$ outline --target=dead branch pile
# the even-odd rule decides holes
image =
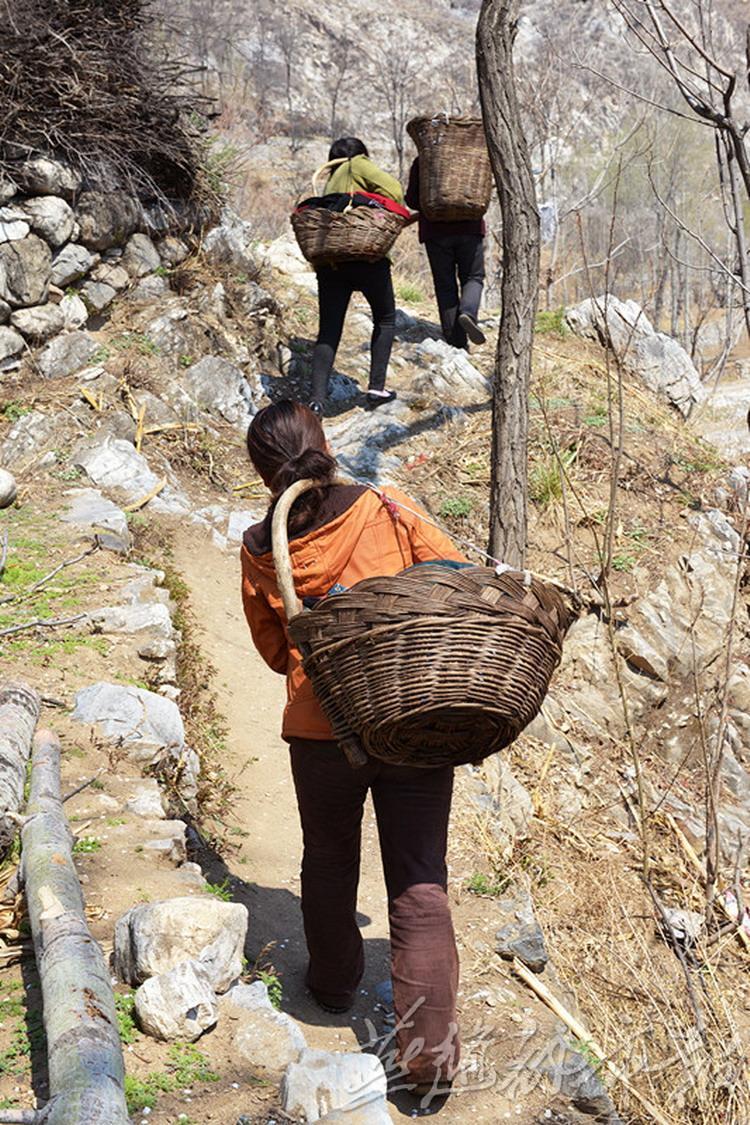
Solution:
[[[208,190],[201,174],[200,145],[195,127],[205,106],[190,87],[191,71],[169,52],[164,29],[158,25],[150,0],[0,0],[0,169],[12,175],[14,164],[35,152],[64,158],[82,174],[85,187],[101,190],[123,189],[143,200],[156,199],[180,204],[201,202]]]

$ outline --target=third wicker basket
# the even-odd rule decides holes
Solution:
[[[407,129],[418,150],[420,178],[420,211],[429,220],[438,222],[471,220],[481,218],[489,206],[492,184],[492,176],[482,119],[439,115],[434,117],[416,117],[408,123]]]
[[[539,712],[553,672],[560,659],[563,639],[573,615],[554,588],[521,572],[496,573],[492,568],[472,567],[456,570],[437,564],[418,565],[393,577],[366,578],[345,592],[324,598],[310,612],[301,612],[293,590],[285,523],[291,501],[311,482],[298,482],[277,505],[274,522],[274,560],[289,623],[289,635],[303,654],[304,667],[336,738],[351,758],[364,751],[384,761],[426,767],[479,761],[510,743]]]

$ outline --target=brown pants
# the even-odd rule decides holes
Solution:
[[[424,769],[389,765],[370,758],[366,766],[353,771],[334,742],[291,739],[291,762],[303,830],[302,907],[309,958],[307,984],[323,1004],[345,1007],[352,1001],[364,969],[363,943],[355,918],[360,862],[360,844],[363,809],[368,790],[372,791],[388,897],[392,974],[399,1063],[414,1083],[453,1078],[460,1055],[455,1006],[458,981],[458,959],[447,894],[446,843],[453,782],[453,768]]]

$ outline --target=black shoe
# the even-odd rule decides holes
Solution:
[[[319,418],[323,416],[323,408],[322,403],[316,400],[311,400],[308,404],[308,408]]]
[[[471,342],[477,345],[481,345],[486,343],[486,337],[473,316],[468,313],[461,313],[458,318],[458,322],[465,332]]]
[[[397,397],[397,393],[394,389],[389,391],[380,393],[369,391],[367,393],[367,406],[370,410],[375,409],[387,403],[394,401]]]

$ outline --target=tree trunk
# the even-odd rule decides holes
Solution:
[[[72,836],[63,811],[60,788],[60,744],[54,733],[40,731],[34,742],[28,816],[22,831],[22,868],[38,970],[42,988],[45,1030],[47,1039],[50,1098],[43,1121],[48,1125],[129,1125],[124,1093],[124,1066],[110,977],[101,949],[91,935],[85,917],[85,903],[72,857]]]
[[[40,701],[36,693],[29,687],[21,683],[9,683],[0,688],[0,859],[6,854],[17,834],[26,773],[34,730],[39,717]]]
[[[512,53],[519,0],[483,0],[477,28],[477,61],[481,101],[490,158],[501,205],[503,251],[502,308],[494,377],[491,473],[489,554],[511,565],[522,566],[525,558],[527,531],[527,462],[528,400],[535,315],[537,306],[540,242],[539,221],[533,178],[516,92]]]

